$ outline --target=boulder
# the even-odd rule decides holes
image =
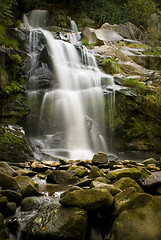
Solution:
[[[41,194],[38,189],[37,187],[37,183],[36,185],[35,182],[27,176],[19,176],[15,177],[15,178],[17,182],[18,182],[22,192],[22,196],[23,198],[33,196],[40,196]]]
[[[111,184],[107,184],[94,181],[91,183],[91,187],[93,187],[93,189],[106,189],[110,192],[112,196],[114,196],[118,193],[122,191],[121,190],[117,188],[113,185]]]
[[[151,174],[148,178],[141,182],[142,184],[143,189],[148,192],[151,193],[155,194],[158,193],[160,194],[161,182],[161,171],[155,171],[157,172],[153,172],[153,174]]]
[[[75,206],[88,210],[92,210],[97,209],[103,206],[107,207],[111,207],[113,203],[113,198],[110,192],[106,189],[89,189],[85,190],[81,189],[83,190],[76,190],[65,195],[64,197],[60,198],[59,202],[64,206]]]
[[[103,41],[97,38],[95,31],[97,31],[95,29],[86,27],[83,31],[83,37],[88,39],[89,43],[89,44],[102,45],[103,43]]]
[[[88,175],[88,169],[86,167],[74,165],[72,165],[67,169],[70,171],[74,171],[78,177],[82,178],[83,177],[87,175]]]
[[[122,24],[116,25],[118,24],[111,25],[108,23],[104,23],[101,27],[100,29],[104,29],[108,30],[115,31],[119,34],[124,38],[128,39],[139,40],[143,39],[144,35],[144,33],[137,27],[133,24],[129,22],[128,22],[124,24]]]
[[[119,215],[114,221],[110,235],[109,239],[112,240],[125,240],[123,239],[133,240],[137,239],[138,240],[155,240],[160,240],[161,232],[160,224],[161,220],[161,198],[148,195],[149,194],[143,194],[139,193],[136,197],[134,202],[133,203],[132,208],[130,205],[127,210],[122,211]],[[138,199],[138,203],[136,203],[137,198]]]
[[[10,238],[6,228],[5,229],[4,219],[2,214],[0,214],[0,239],[3,240],[10,240]]]
[[[17,176],[17,172],[7,163],[2,161],[1,163],[0,161],[0,169],[1,173],[2,171],[8,174],[13,176]]]
[[[58,170],[54,170],[50,172],[47,177],[47,182],[51,183],[60,184],[69,184],[76,183],[79,179],[76,175],[75,177],[76,173],[73,171]]]
[[[22,127],[18,126],[8,125],[0,124],[0,160],[11,162],[24,162],[30,160],[33,156],[31,148],[25,136],[25,133]]]
[[[6,190],[10,189],[8,190],[20,191],[20,187],[15,178],[11,176],[4,173],[0,173],[0,188],[1,186],[2,190]]]
[[[123,190],[128,188],[131,187],[135,188],[138,192],[143,193],[143,190],[142,189],[136,181],[131,178],[127,177],[124,177],[120,179],[114,183],[114,187],[119,188],[117,189]]]
[[[54,197],[52,196],[53,197],[47,196],[30,196],[32,197],[27,197],[22,200],[21,205],[21,210],[26,212],[31,211],[37,211],[38,209],[46,207],[48,205],[52,204],[56,206],[57,205],[58,205],[55,201]]]
[[[85,240],[87,221],[87,215],[85,210],[75,207],[63,207],[57,206],[49,205],[39,211],[38,212],[35,216],[29,219],[28,220],[21,229],[22,239],[27,240],[32,239],[36,240],[43,239],[53,240],[51,239],[64,240]]]
[[[96,166],[92,166],[92,167],[89,174],[89,178],[105,177],[106,175],[102,172],[104,171],[102,171]]]
[[[4,217],[7,217],[15,214],[16,210],[16,203],[12,202],[8,202],[7,198],[5,196],[1,196],[3,197],[0,197],[0,213],[3,214]]]
[[[143,163],[146,167],[148,164],[156,164],[154,165],[159,166],[159,162],[153,158],[149,158],[145,160],[144,159]]]
[[[151,200],[151,195],[143,193],[138,193],[136,189],[132,187],[130,187],[115,195],[114,200],[114,214],[117,215],[121,212],[125,210],[137,207],[141,207],[149,201],[150,198]]]
[[[115,181],[121,179],[119,178],[127,177],[131,178],[135,180],[139,180],[140,176],[141,176],[141,172],[140,169],[136,168],[126,168],[122,169],[119,169],[111,171],[107,174],[107,176],[111,181]]]
[[[108,157],[106,153],[102,152],[99,152],[95,154],[94,155],[92,159],[92,164],[95,165],[104,164],[108,163]]]
[[[9,190],[1,190],[0,193],[2,196],[6,196],[9,202],[14,202],[18,205],[19,205],[22,199],[22,197],[21,193],[15,192],[17,191]]]
[[[23,198],[31,196],[40,196],[41,194],[38,189],[39,188],[37,188],[33,185],[30,183],[29,183],[23,188],[22,192],[22,196]]]

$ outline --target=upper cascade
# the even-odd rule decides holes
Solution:
[[[26,14],[24,14],[23,19],[24,24],[28,26],[29,27],[37,28],[40,27],[42,28],[47,26],[48,24],[49,14],[47,10],[41,10],[37,9],[39,10],[33,10]]]

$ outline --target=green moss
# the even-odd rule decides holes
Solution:
[[[134,88],[138,94],[142,94],[147,93],[148,89],[148,86],[145,86],[147,85],[141,82],[139,82],[139,80],[131,78],[125,78],[127,79],[123,79],[123,84],[124,86]]]
[[[113,74],[117,73],[121,73],[123,72],[119,66],[113,59],[109,58],[105,59],[104,59],[102,63],[103,69],[108,73]]]
[[[4,68],[0,67],[0,89],[2,89],[3,90],[6,86],[8,82],[8,74],[6,70]]]

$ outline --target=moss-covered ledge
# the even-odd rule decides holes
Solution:
[[[23,162],[28,161],[33,158],[33,155],[32,150],[25,136],[25,133],[22,127],[13,125],[0,124],[0,159],[1,161],[16,162]]]

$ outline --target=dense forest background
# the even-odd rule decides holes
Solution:
[[[62,26],[60,27],[65,27],[66,23],[63,20],[63,14],[69,15],[82,27],[87,24],[92,25],[98,27],[105,22],[112,24],[124,23],[129,21],[132,22],[138,26],[146,27],[147,20],[150,15],[155,12],[161,14],[160,7],[161,9],[161,4],[160,0],[97,0],[79,0],[81,1],[73,0],[17,0],[5,0],[7,1],[0,0],[0,24],[4,26],[10,26],[14,23],[15,24],[18,20],[22,20],[22,14],[27,12],[33,9],[48,9],[52,16],[51,24],[58,24]],[[62,19],[60,18],[62,14]]]

